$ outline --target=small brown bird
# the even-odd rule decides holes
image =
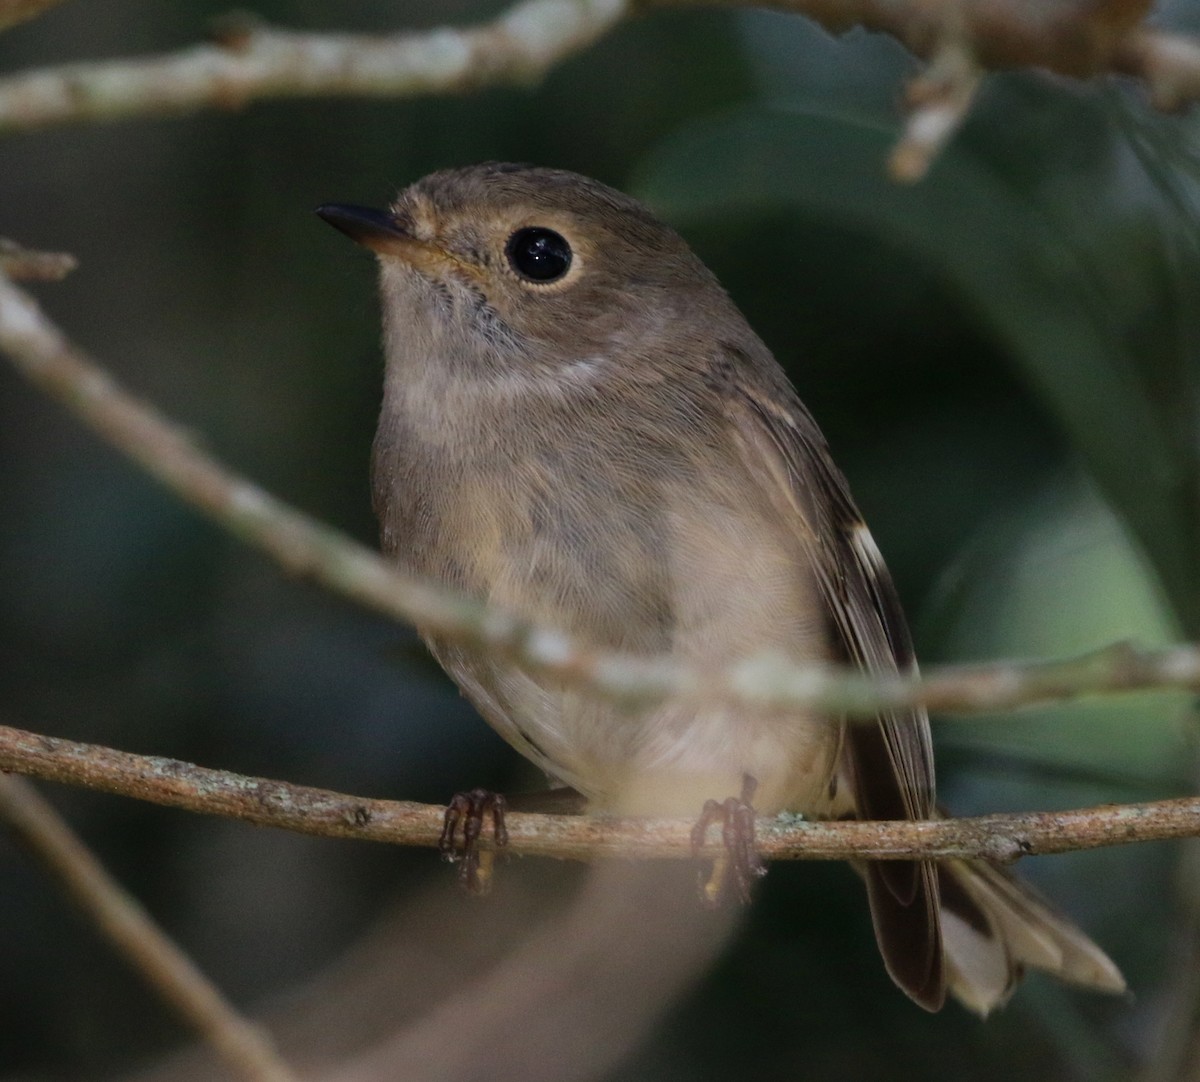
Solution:
[[[387,212],[330,204],[318,213],[379,256],[387,367],[373,462],[373,492],[385,552],[408,569],[605,648],[717,668],[768,652],[800,662],[836,661],[883,674],[915,667],[909,633],[888,572],[817,426],[772,356],[719,284],[678,235],[640,203],[595,181],[564,171],[492,163],[432,174],[405,190]],[[707,802],[741,792],[762,815],[791,811],[813,818],[925,819],[936,815],[930,730],[924,710],[891,711],[869,726],[803,712],[667,703],[639,712],[622,709],[481,650],[426,635],[432,653],[484,716],[519,752],[586,797],[591,811],[694,817]],[[988,863],[912,861],[863,864],[877,939],[889,974],[919,1005],[937,1011],[948,990],[981,1015],[1005,1001],[1027,965],[1106,992],[1125,988],[1120,972],[1095,944],[1015,879]],[[735,819],[749,806],[729,801]]]

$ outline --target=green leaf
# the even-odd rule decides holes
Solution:
[[[1022,505],[998,512],[948,567],[919,624],[927,658],[947,661],[1074,656],[1115,641],[1132,640],[1144,645],[1164,645],[1180,634],[1143,556],[1120,523],[1091,486],[1077,478],[1057,478]],[[1090,789],[1073,800],[1112,800],[1114,784],[1160,792],[1164,786],[1186,792],[1191,761],[1184,713],[1192,695],[1173,691],[1122,695],[1027,709],[995,719],[984,717],[956,720],[939,727],[939,747],[970,751],[972,764],[986,766],[990,757],[1001,763],[1007,787],[1056,775]]]

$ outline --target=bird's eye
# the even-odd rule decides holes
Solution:
[[[506,245],[506,255],[514,271],[521,277],[529,281],[539,283],[550,283],[563,277],[569,270],[572,260],[571,247],[564,237],[552,230],[541,227],[528,227],[516,231],[509,238]]]

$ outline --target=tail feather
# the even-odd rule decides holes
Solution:
[[[899,987],[920,1006],[929,1011],[939,1011],[943,1005],[947,988],[941,923],[939,919],[939,893],[938,868],[931,862],[913,862],[913,896],[906,902],[899,898],[884,873],[886,866],[882,861],[857,866],[865,878],[876,939],[888,973]]]
[[[984,1016],[1007,1001],[1027,967],[1045,970],[1059,979],[1100,991],[1118,993],[1125,991],[1125,981],[1116,966],[1096,944],[1027,885],[997,866],[984,861],[946,861],[940,863],[942,929],[948,990],[968,1008]]]

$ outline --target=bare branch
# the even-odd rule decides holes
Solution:
[[[1180,35],[1147,29],[1141,24],[1153,5],[1150,0],[845,0],[641,0],[646,7],[684,7],[699,3],[734,8],[757,6],[806,15],[834,32],[858,26],[892,35],[918,57],[930,62],[930,68],[909,87],[910,113],[905,130],[888,163],[892,178],[902,182],[918,181],[967,115],[983,72],[1036,67],[1067,77],[1083,79],[1109,74],[1129,75],[1144,83],[1156,108],[1173,111],[1200,99],[1200,42]]]
[[[440,836],[444,807],[369,799],[199,767],[176,760],[142,756],[94,745],[82,744],[0,726],[0,769],[166,805],[324,837],[352,838],[421,847],[435,847]],[[1200,796],[1173,800],[1055,812],[1013,814],[916,822],[805,822],[786,815],[759,823],[759,850],[767,859],[887,859],[984,857],[1007,862],[1022,856],[1200,835]],[[690,820],[512,814],[508,815],[509,849],[516,853],[582,860],[601,857],[686,859],[692,857]],[[714,841],[707,852],[714,856],[721,846]]]
[[[1087,78],[1116,70],[1116,55],[1150,10],[1153,0],[642,0],[645,7],[717,6],[735,8],[762,7],[805,15],[836,33],[857,26],[890,34],[921,59],[931,60],[945,43],[947,28],[954,28],[961,40],[970,43],[976,62],[986,70],[1040,67],[1068,77]]]
[[[1034,66],[1081,79],[1114,71],[1144,80],[1156,104],[1169,108],[1200,97],[1200,46],[1187,38],[1141,28],[1149,0],[891,0],[764,0],[756,5],[746,0],[521,0],[492,22],[468,27],[389,35],[311,34],[271,28],[243,19],[228,22],[216,43],[153,57],[74,64],[25,72],[0,80],[0,133],[143,116],[180,114],[207,108],[234,109],[265,98],[354,96],[399,98],[535,80],[562,59],[591,45],[635,8],[701,6],[766,7],[805,15],[835,31],[857,25],[891,34],[921,58],[933,60],[943,48],[950,27],[978,67],[987,70]],[[55,0],[6,0],[18,9],[46,7]]]
[[[0,0],[0,31],[19,23],[33,19],[48,9],[60,5],[64,0]]]
[[[1162,110],[1175,110],[1200,99],[1200,42],[1166,33],[1145,29],[1130,35],[1114,52],[1114,70],[1144,79],[1150,90],[1154,104]]]
[[[0,133],[44,128],[68,123],[109,121],[127,117],[181,114],[205,108],[235,109],[264,98],[333,96],[402,97],[461,91],[494,84],[533,81],[564,57],[589,45],[626,15],[628,0],[521,0],[492,22],[470,27],[381,36],[301,33],[269,28],[243,19],[227,28],[217,43],[150,58],[73,64],[23,73],[0,80]]]
[[[799,665],[776,655],[736,662],[723,671],[704,670],[665,658],[612,654],[405,573],[357,542],[294,509],[221,466],[149,406],[134,399],[62,335],[27,294],[0,276],[0,348],[22,373],[57,399],[171,490],[236,535],[267,553],[293,574],[308,577],[354,601],[447,638],[478,644],[542,672],[628,705],[644,705],[668,699],[710,702],[720,700],[761,708],[800,708],[861,717],[919,702],[937,710],[986,711],[1101,692],[1155,688],[1200,689],[1200,647],[1190,645],[1149,652],[1123,643],[1064,661],[947,667],[921,678],[909,675],[875,676],[819,664]]]
[[[238,1076],[252,1082],[296,1082],[296,1077],[279,1057],[265,1032],[243,1019],[186,955],[165,934],[141,905],[113,880],[68,825],[28,782],[0,774],[0,819],[123,955],[182,1017],[200,1033]]]
[[[0,274],[6,275],[13,280],[36,281],[58,281],[77,268],[78,262],[74,256],[68,253],[45,252],[29,250],[4,237],[0,237]]]
[[[952,34],[935,55],[926,71],[910,83],[905,97],[910,111],[903,134],[890,155],[889,172],[894,179],[908,184],[923,178],[936,156],[959,128],[970,109],[983,74],[965,40],[957,34]]]

